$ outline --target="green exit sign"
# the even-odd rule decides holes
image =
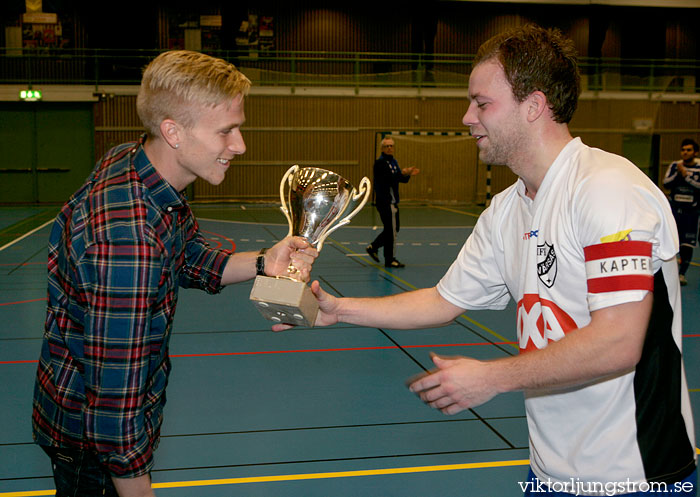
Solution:
[[[19,94],[21,100],[28,101],[37,101],[42,99],[42,92],[39,90],[21,90]]]

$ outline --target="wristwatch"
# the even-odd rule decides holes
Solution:
[[[268,249],[266,248],[262,248],[264,249],[261,249],[257,256],[256,261],[256,275],[263,276],[265,276],[265,260],[264,255]]]

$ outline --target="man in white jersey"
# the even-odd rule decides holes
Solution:
[[[316,325],[329,325],[340,321],[363,326],[399,328],[426,328],[449,323],[468,309],[504,309],[512,296],[517,302],[518,356],[486,361],[464,357],[450,358],[433,357],[437,368],[409,385],[428,405],[450,415],[482,404],[501,392],[524,391],[530,439],[531,478],[525,495],[595,495],[632,495],[649,489],[678,491],[677,495],[695,495],[695,437],[681,353],[680,290],[677,265],[678,240],[671,210],[662,192],[627,159],[586,146],[567,129],[580,93],[580,79],[573,44],[558,32],[531,25],[497,36],[485,43],[478,52],[469,83],[470,104],[463,120],[475,137],[484,163],[508,165],[519,177],[517,183],[495,197],[480,218],[453,265],[435,287],[379,298],[335,298],[321,289],[317,281],[311,285],[322,307]]]

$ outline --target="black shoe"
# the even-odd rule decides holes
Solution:
[[[390,262],[385,264],[385,267],[396,268],[401,268],[405,267],[405,264],[402,263],[395,259]]]
[[[371,258],[376,262],[380,262],[380,260],[378,256],[378,250],[374,249],[373,248],[371,244],[366,247],[366,251]]]

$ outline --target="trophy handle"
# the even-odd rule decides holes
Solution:
[[[287,236],[291,236],[293,233],[292,229],[293,223],[291,216],[289,212],[289,208],[285,200],[285,189],[286,191],[285,184],[287,187],[291,187],[292,178],[294,173],[299,169],[299,165],[292,165],[283,176],[280,184],[280,188],[281,210],[287,219],[289,227],[289,232]]]
[[[349,223],[351,218],[355,216],[364,206],[368,200],[371,192],[371,187],[369,179],[367,177],[363,177],[357,191],[353,187],[353,191],[351,194],[353,201],[357,201],[360,197],[364,196],[352,212],[339,221],[327,231],[323,235],[318,241],[316,249],[320,251],[326,237],[339,228]]]

